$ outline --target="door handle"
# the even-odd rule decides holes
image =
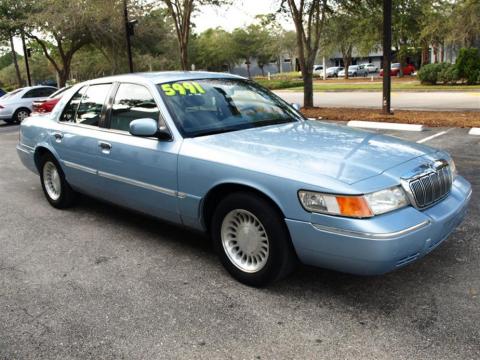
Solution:
[[[98,144],[102,152],[108,154],[110,151],[112,147],[113,146],[109,143],[101,141],[99,141]]]
[[[59,143],[63,138],[64,137],[63,133],[58,132],[54,132],[56,133],[53,133],[53,137],[55,138],[55,141]]]

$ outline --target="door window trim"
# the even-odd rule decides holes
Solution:
[[[129,131],[114,129],[110,129],[111,123],[111,113],[114,101],[119,88],[121,84],[129,85],[127,84],[133,85],[140,86],[146,89],[154,101],[158,109],[159,114],[156,120],[158,127],[161,124],[166,127],[171,137],[170,141],[174,141],[174,135],[169,126],[167,122],[160,106],[158,102],[152,94],[151,90],[145,84],[141,84],[133,82],[123,81],[117,81],[112,89],[111,95],[108,100],[108,108],[106,113],[105,126],[105,130],[109,132],[115,133],[120,135],[133,136]],[[159,142],[159,139],[154,137],[146,137],[142,139],[153,139]]]
[[[57,122],[63,124],[67,124],[71,126],[77,126],[92,129],[96,129],[105,128],[106,104],[108,103],[109,97],[111,93],[111,90],[115,82],[101,82],[103,83],[86,84],[78,89],[70,98],[64,107],[59,117],[58,118]],[[101,112],[100,113],[100,117],[98,125],[92,125],[77,123],[78,122],[63,121],[61,120],[65,112],[66,108],[70,103],[74,96],[83,89],[86,89],[80,100],[79,105],[81,104],[84,99],[87,92],[90,87],[96,85],[110,85],[110,88],[107,94],[106,101],[103,103]],[[74,117],[76,120],[78,109],[78,107],[76,108]]]

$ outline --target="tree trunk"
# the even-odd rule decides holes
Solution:
[[[249,80],[251,78],[250,67],[250,62],[248,59],[246,63],[247,67],[247,72]]]
[[[311,71],[305,71],[301,74],[303,74],[304,88],[304,105],[302,105],[306,108],[309,108],[314,106],[313,99],[313,72]]]
[[[261,70],[262,76],[263,78],[265,75],[264,70],[264,66],[259,66]]]
[[[9,37],[12,54],[12,58],[15,69],[18,87],[22,87],[23,84],[20,72],[17,58],[15,48],[14,49],[13,37],[11,33],[9,33]],[[27,56],[27,54],[23,55],[26,56]]]
[[[345,79],[349,79],[348,69],[351,63],[351,57],[346,55],[346,56],[343,57],[344,66],[345,70]]]
[[[180,57],[182,70],[186,71],[190,70],[188,68],[188,44],[181,42],[180,45]]]
[[[429,48],[428,43],[424,43],[422,47],[421,64],[421,66],[425,66],[424,65],[429,63],[428,55],[429,53]]]

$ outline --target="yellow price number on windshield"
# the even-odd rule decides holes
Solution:
[[[196,82],[180,82],[169,84],[163,84],[161,87],[166,96],[174,96],[178,95],[183,96],[193,94],[205,94],[205,90],[201,86],[201,85]]]

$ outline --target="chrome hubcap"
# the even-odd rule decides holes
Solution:
[[[17,118],[20,122],[22,121],[29,116],[29,113],[26,111],[20,111],[17,116]]]
[[[57,167],[51,161],[47,161],[43,168],[43,179],[45,188],[48,195],[54,201],[59,199],[61,194],[61,185],[60,176],[58,172]]]
[[[269,240],[265,229],[263,225],[256,216],[248,211],[240,209],[235,209],[228,213],[224,218],[221,229],[221,238],[224,249],[229,259],[236,267],[245,272],[252,273],[260,271],[265,265],[268,259],[269,253]]]

